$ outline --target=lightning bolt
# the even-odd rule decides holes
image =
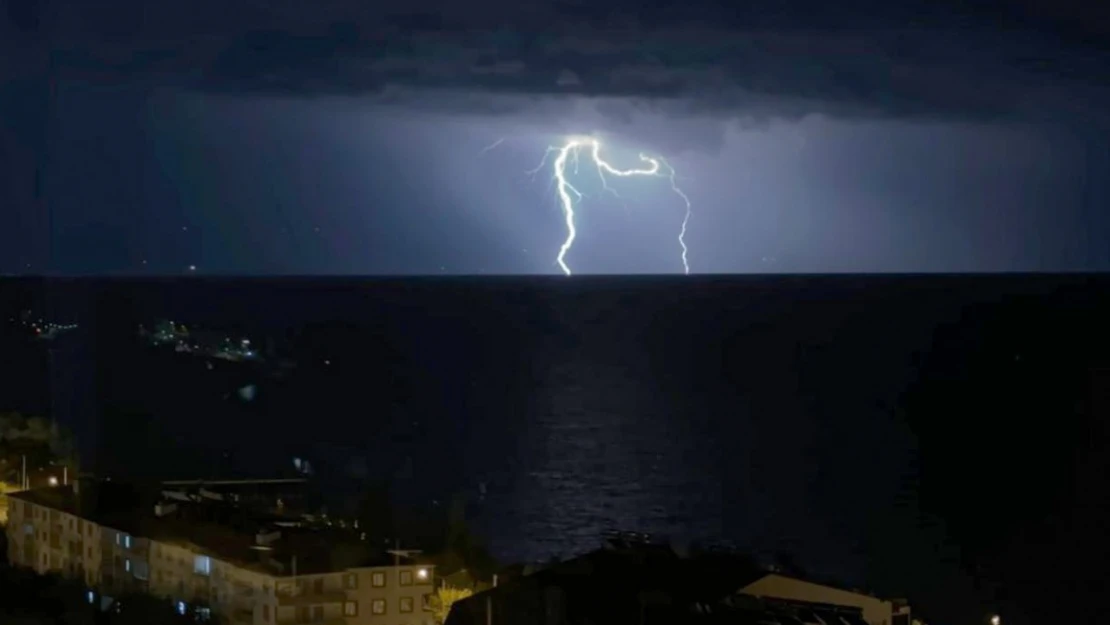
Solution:
[[[479,155],[483,155],[501,145],[505,140],[505,138],[500,138],[483,148],[479,153]]]
[[[604,190],[620,197],[609,185],[607,176],[622,177],[666,177],[672,189],[685,203],[685,212],[678,239],[682,251],[681,257],[685,275],[689,275],[688,252],[685,237],[692,212],[692,205],[688,197],[677,184],[675,170],[667,161],[640,153],[639,158],[643,164],[641,168],[619,169],[601,157],[601,142],[594,137],[570,136],[562,146],[549,146],[546,150],[540,164],[528,173],[534,177],[546,164],[551,155],[555,155],[553,163],[553,176],[564,217],[567,235],[559,250],[556,261],[565,275],[573,275],[565,259],[577,236],[575,221],[575,204],[584,196],[567,178],[567,164],[571,161],[577,174],[580,152],[586,150],[596,169]]]

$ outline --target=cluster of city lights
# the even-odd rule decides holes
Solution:
[[[258,358],[257,352],[252,346],[250,339],[242,338],[237,340],[226,336],[219,339],[216,344],[202,344],[189,330],[185,325],[179,325],[171,320],[157,322],[154,332],[148,333],[140,327],[140,334],[147,336],[149,341],[156,345],[172,345],[177,353],[199,354],[230,361],[237,361]]]
[[[43,338],[52,338],[58,334],[65,332],[74,330],[78,328],[78,324],[64,324],[45,321],[41,318],[31,320],[29,312],[25,312],[20,321],[13,318],[9,320],[11,323],[21,325],[38,337]]]

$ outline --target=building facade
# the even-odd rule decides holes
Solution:
[[[216,614],[232,625],[433,625],[429,601],[435,587],[434,566],[419,564],[353,567],[299,574],[268,572],[178,537],[145,537],[136,532],[87,519],[67,507],[63,498],[56,502],[39,496],[37,490],[9,494],[8,558],[15,565],[30,568],[41,574],[56,573],[83,581],[92,591],[110,599],[129,592],[144,592],[173,601],[181,613]]]

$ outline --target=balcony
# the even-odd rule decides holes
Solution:
[[[346,592],[342,590],[335,590],[320,593],[310,592],[283,594],[278,594],[277,597],[279,606],[293,606],[319,604],[334,603],[342,603],[346,601]]]

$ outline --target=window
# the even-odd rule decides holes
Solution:
[[[131,566],[131,560],[126,558],[125,563],[125,572],[131,572],[132,567]]]
[[[425,611],[432,611],[434,603],[434,596],[431,592],[423,595],[422,600],[422,609]]]
[[[386,612],[386,603],[385,599],[374,599],[372,602],[372,614],[379,615],[384,615]]]
[[[23,528],[25,536],[26,535],[33,535],[34,533],[34,529],[32,524],[30,523],[26,523],[28,524],[24,524]]]
[[[89,547],[87,547],[86,553],[87,557],[91,559],[93,557],[92,548],[90,545]]]
[[[411,570],[403,570],[399,572],[399,584],[402,586],[407,586],[412,585],[413,581],[413,575]]]
[[[71,518],[69,520],[68,526],[69,524],[69,530],[72,531],[74,530],[74,520],[75,519]]]
[[[263,604],[262,614],[262,618],[263,622],[270,622],[270,606],[267,604]]]
[[[372,584],[373,587],[385,587],[385,576],[384,572],[377,571],[379,572],[373,572],[371,576]]]
[[[194,572],[201,575],[208,576],[211,574],[211,559],[207,556],[199,555],[194,557]]]
[[[358,605],[356,601],[346,601],[344,607],[344,616],[349,617],[358,617]]]
[[[124,538],[124,547],[128,549],[130,549],[132,545],[132,537],[129,535],[125,535]]]
[[[312,622],[320,622],[324,620],[324,607],[321,605],[317,605],[312,607]]]
[[[409,613],[413,612],[413,608],[414,602],[412,597],[401,597],[399,604],[399,611],[403,613]]]
[[[431,576],[427,568],[421,568],[417,570],[417,578],[420,584],[427,584],[431,583]]]
[[[344,585],[346,589],[357,589],[357,574],[348,574],[344,576]]]
[[[116,544],[118,545],[122,545],[122,534],[121,534],[117,532],[116,535]]]
[[[139,580],[146,581],[149,579],[149,564],[144,560],[137,560],[133,566],[133,573],[135,578]]]
[[[324,594],[324,578],[316,578],[313,582],[313,590],[315,594]]]

